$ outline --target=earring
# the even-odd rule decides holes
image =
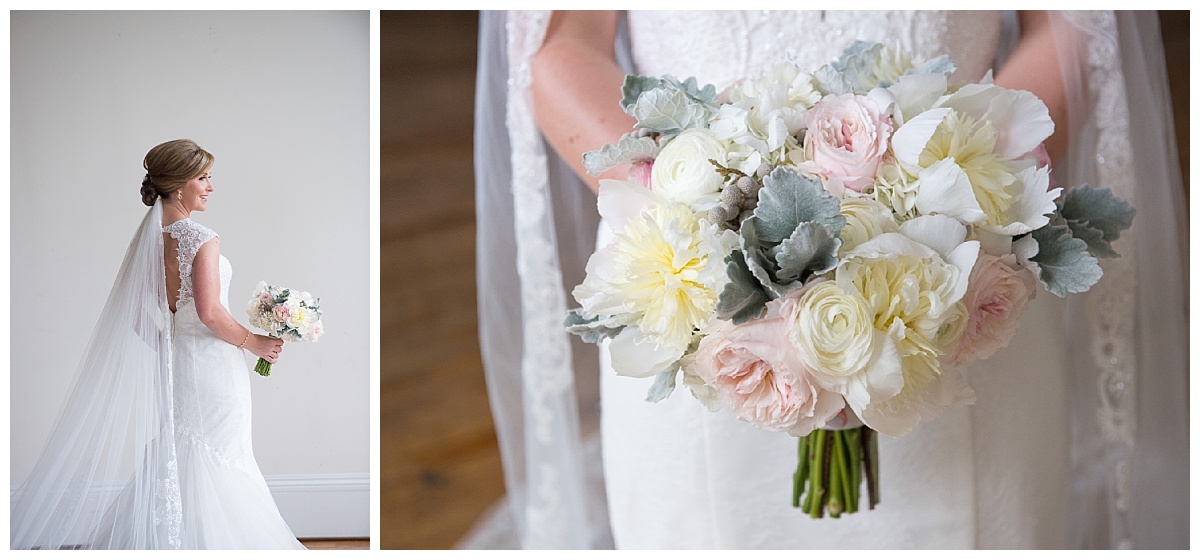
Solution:
[[[183,193],[179,192],[177,194],[177,199],[182,200],[182,194]]]

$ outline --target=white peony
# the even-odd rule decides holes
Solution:
[[[869,426],[890,435],[901,435],[922,418],[923,413],[956,403],[960,392],[955,381],[942,378],[944,369],[939,359],[956,330],[962,329],[963,311],[960,302],[966,290],[970,272],[979,253],[978,241],[963,241],[966,229],[947,217],[931,216],[908,221],[902,226],[904,233],[885,233],[859,246],[842,261],[835,274],[838,287],[864,298],[875,330],[885,334],[897,352],[891,357],[890,370],[899,373],[902,390],[891,396],[866,402],[846,396],[848,403]],[[915,241],[910,236],[922,239],[939,238],[940,251]],[[950,402],[941,398],[946,395],[954,395]],[[880,415],[881,408],[892,412]],[[914,413],[898,414],[901,409]]]
[[[600,205],[602,215],[612,227],[615,238],[609,245],[598,250],[588,262],[586,279],[572,293],[587,313],[600,316],[611,316],[615,322],[628,326],[612,341],[613,367],[620,374],[634,376],[655,375],[681,357],[693,340],[695,331],[704,327],[713,319],[719,292],[728,281],[723,260],[736,242],[736,234],[716,227],[684,204],[666,199],[635,184],[621,181],[601,181]]]
[[[919,177],[920,185],[915,207],[921,214],[944,214],[991,231],[1011,236],[1029,232],[1048,223],[1048,214],[1053,212],[1058,189],[1049,190],[1048,167],[1032,167],[1022,158],[1045,140],[1054,129],[1044,104],[1032,94],[1000,88],[989,84],[974,84],[944,98],[939,105],[908,120],[893,136],[893,150],[897,161],[907,174]]]

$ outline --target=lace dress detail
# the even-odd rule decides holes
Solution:
[[[929,59],[946,53],[946,45],[954,45],[953,59],[958,67],[950,83],[959,84],[979,79],[992,65],[1001,28],[999,12],[963,11],[767,11],[750,12],[712,11],[663,12],[655,11],[631,12],[630,27],[633,53],[638,73],[645,75],[670,74],[682,79],[695,76],[722,89],[737,80],[752,75],[767,65],[786,57],[804,68],[815,69],[837,58],[843,49],[855,40],[875,41],[905,49],[920,58]]]
[[[164,233],[168,233],[172,238],[178,241],[177,259],[178,257],[180,286],[176,309],[193,300],[192,279],[192,265],[197,252],[203,244],[217,236],[214,231],[187,218],[183,218],[163,228]]]

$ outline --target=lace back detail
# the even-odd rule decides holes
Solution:
[[[163,228],[163,232],[168,234],[178,242],[177,259],[178,257],[180,286],[178,298],[175,307],[177,309],[193,299],[192,280],[192,265],[197,252],[203,244],[217,236],[214,231],[189,219],[185,218]]]

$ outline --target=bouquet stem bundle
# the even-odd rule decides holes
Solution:
[[[798,467],[794,474],[792,499],[793,507],[799,508],[813,518],[823,517],[827,511],[829,516],[835,518],[858,511],[864,474],[866,479],[868,509],[872,509],[879,503],[878,482],[878,445],[875,431],[865,426],[844,430],[819,429],[798,438]]]
[[[254,367],[255,372],[265,377],[270,375],[271,364],[264,359],[260,357]]]

